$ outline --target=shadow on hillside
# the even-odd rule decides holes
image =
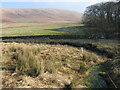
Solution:
[[[46,38],[53,39],[118,39],[120,38],[119,35],[120,37],[119,33],[117,33],[115,34],[109,31],[109,33],[107,32],[101,32],[101,31],[100,29],[92,28],[84,26],[69,26],[71,27],[66,27],[54,29],[44,29],[46,30],[55,31],[64,32],[64,33],[59,34],[61,35],[40,35],[26,36],[16,36],[4,37],[0,37],[0,39],[4,40],[9,39],[42,39]]]
[[[87,27],[83,26],[71,26],[73,27],[69,26],[71,27],[66,27],[54,29],[44,29],[47,30],[56,31],[60,31],[64,32],[68,31],[81,30],[82,30]]]

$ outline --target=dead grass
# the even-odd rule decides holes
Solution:
[[[102,44],[98,43],[97,46],[98,49],[105,51],[112,54],[113,56],[113,58],[119,56],[120,54],[120,46],[119,42],[117,43],[116,43],[112,42],[114,43],[110,43],[104,44],[105,43]]]
[[[34,77],[37,77],[42,75],[46,73],[53,75],[53,77],[56,76],[56,79],[60,74],[60,76],[64,76],[60,78],[64,78],[66,75],[68,79],[66,80],[70,82],[69,84],[73,86],[70,87],[74,87],[79,86],[77,85],[81,83],[77,83],[73,78],[77,77],[81,82],[81,78],[78,78],[84,76],[85,76],[87,71],[90,67],[99,63],[103,61],[103,59],[97,56],[97,55],[86,50],[77,49],[77,48],[65,45],[64,46],[60,45],[56,45],[38,44],[33,44],[15,43],[2,43],[3,47],[2,53],[3,52],[4,52],[3,54],[4,58],[5,56],[9,57],[7,58],[10,65],[9,65],[6,67],[9,68],[12,66],[9,66],[12,65],[13,69],[7,69],[9,70],[14,73],[17,73],[21,75],[26,75]],[[50,84],[52,81],[53,85],[55,82],[59,83],[58,86],[62,82],[64,82],[64,80],[60,82],[59,82],[59,79],[57,82],[55,78],[50,79],[46,81],[45,84]],[[13,63],[14,60],[14,64],[11,63]],[[65,86],[65,83],[64,84]]]

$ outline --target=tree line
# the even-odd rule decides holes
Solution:
[[[108,32],[112,34],[114,33],[115,34],[119,34],[120,26],[120,1],[116,0],[114,1],[104,2],[95,4],[87,7],[84,13],[84,18],[83,16],[84,20],[83,18],[83,23],[87,25],[86,26],[90,27],[94,27],[100,29],[97,31],[104,32],[108,33]]]

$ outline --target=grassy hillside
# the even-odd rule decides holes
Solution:
[[[2,12],[2,19],[3,27],[13,27],[17,26],[15,27],[20,26],[29,26],[29,24],[36,25],[40,25],[40,24],[44,25],[49,24],[54,24],[58,23],[56,24],[69,23],[76,23],[81,22],[82,14],[77,12],[67,10],[53,9],[40,9],[28,8],[30,9],[24,8],[21,9],[17,8],[11,8],[13,9],[7,8],[1,8]]]

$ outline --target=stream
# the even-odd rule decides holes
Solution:
[[[99,73],[104,71],[103,67],[101,66],[103,65],[99,65],[95,66],[91,68],[92,72],[93,73],[89,74],[91,75],[86,78],[86,82],[85,83],[88,88],[108,88],[108,86],[106,82],[99,74]]]
[[[86,86],[89,88],[109,88],[105,80],[100,74],[101,72],[105,72],[105,67],[103,65],[104,61],[103,63],[97,65],[90,68],[91,72],[92,71],[90,75],[90,77],[89,75],[86,79]],[[112,58],[112,56],[110,56],[111,53],[104,51],[99,50],[97,47],[97,46],[91,44],[88,44],[81,46],[85,48],[83,49],[86,49],[98,55],[99,56],[108,60]]]

